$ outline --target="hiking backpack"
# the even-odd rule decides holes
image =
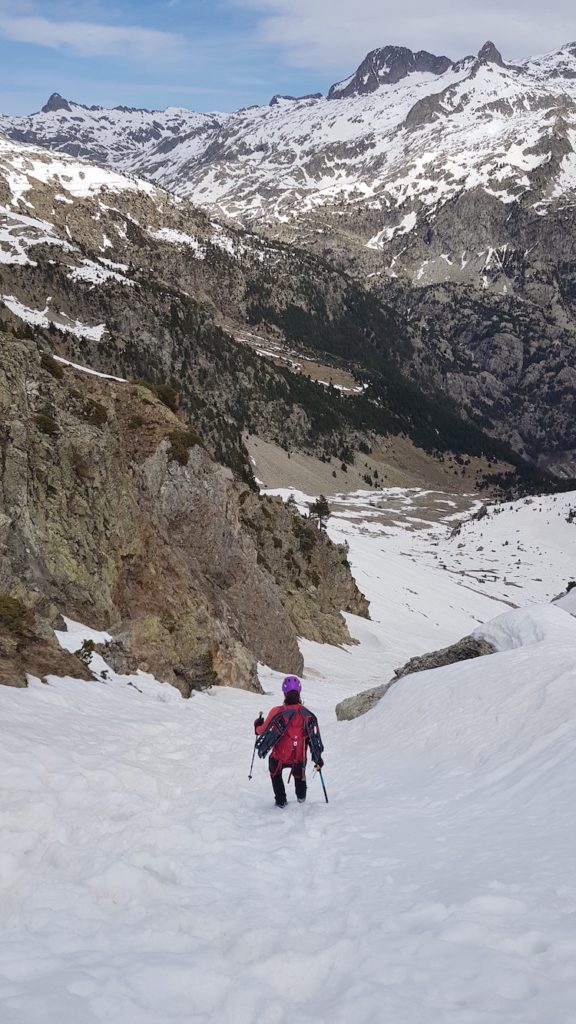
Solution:
[[[324,749],[319,730],[318,722],[316,716],[303,706],[288,706],[274,715],[264,732],[259,735],[254,746],[260,758],[266,757],[286,732],[295,715],[300,714],[303,720],[303,728],[305,740],[308,744],[313,762],[318,762]]]

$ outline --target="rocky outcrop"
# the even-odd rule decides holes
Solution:
[[[277,94],[272,97],[269,103],[269,106],[278,106],[282,101],[297,102],[308,100],[316,100],[324,98],[322,93],[310,93],[297,97],[289,95]]]
[[[365,714],[373,708],[379,702],[396,680],[394,679],[388,682],[361,692],[340,702],[336,707],[336,716],[339,721],[352,720]]]
[[[403,666],[395,670],[395,678],[397,679],[410,674],[446,666],[451,664],[494,653],[494,648],[488,641],[471,636],[467,636],[454,644],[430,653],[412,658]]]
[[[326,98],[330,100],[347,98],[351,96],[371,94],[382,85],[395,84],[413,72],[425,72],[437,75],[443,74],[452,64],[449,58],[432,54],[426,51],[412,52],[409,48],[398,46],[388,46],[370,51],[353,76],[331,87]]]
[[[45,105],[41,109],[43,113],[49,113],[63,110],[71,112],[72,108],[69,102],[58,93],[52,93]]]
[[[436,118],[444,113],[442,102],[442,93],[424,96],[412,106],[407,115],[404,124],[407,129],[420,127],[424,124],[432,123]]]
[[[337,602],[359,607],[360,598],[342,560],[342,552],[320,537],[309,558],[317,577],[307,576],[306,587],[297,584],[305,569],[294,554],[285,560],[280,587],[260,549],[270,534],[288,555],[298,542],[281,505],[261,501],[207,454],[200,436],[144,386],[90,376],[40,356],[33,341],[25,342],[5,333],[2,337],[3,362],[0,370],[0,593],[18,599],[46,624],[54,623],[58,612],[113,633],[112,664],[147,670],[178,687],[186,697],[196,687],[217,683],[257,689],[255,664],[258,659],[281,671],[299,672],[303,666],[296,633],[325,641],[348,636]],[[246,528],[243,504],[253,505],[256,528]],[[339,565],[338,584],[333,589],[322,573]]]
[[[348,720],[356,718],[371,710],[382,698],[398,679],[411,674],[441,667],[494,653],[495,649],[488,641],[472,636],[466,636],[453,645],[430,653],[412,658],[401,667],[395,670],[394,678],[379,686],[362,692],[339,703],[336,708],[336,715],[339,720]]]
[[[505,66],[502,56],[500,52],[492,41],[488,40],[479,51],[477,56],[479,61],[487,63],[493,63],[503,67]]]
[[[33,610],[17,599],[6,595],[0,595],[0,685],[19,687],[27,687],[28,676],[43,678],[49,674],[61,676],[67,675],[82,679],[91,679],[91,673],[81,659],[59,648],[51,631],[41,628],[37,622]]]
[[[346,546],[333,544],[324,531],[299,515],[296,509],[287,505],[278,497],[257,498],[254,494],[247,493],[241,496],[243,521],[252,534],[257,547],[259,564],[268,572],[280,590],[282,601],[298,634],[317,641],[338,644],[352,642],[343,617],[334,615],[334,607],[359,616],[368,617],[368,601],[360,592],[350,572]]]

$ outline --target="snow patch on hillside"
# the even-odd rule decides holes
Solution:
[[[85,161],[45,152],[23,144],[16,144],[0,136],[0,168],[3,162],[9,164],[4,174],[14,204],[24,201],[27,192],[38,187],[39,182],[61,190],[65,197],[86,198],[99,194],[103,191],[116,192],[142,192],[150,196],[156,195],[157,188],[143,179],[132,178]]]
[[[156,239],[170,243],[175,245],[184,246],[192,251],[195,257],[202,260],[206,258],[206,248],[195,238],[184,232],[169,228],[163,228],[155,230],[149,230],[150,236]]]
[[[14,296],[0,294],[0,301],[17,317],[32,326],[47,328],[53,326],[60,331],[74,334],[79,338],[94,341],[100,341],[106,330],[105,323],[94,326],[86,325],[77,320],[72,321],[63,313],[59,313],[57,317],[52,312],[48,316],[49,310],[48,304],[42,311],[32,309],[26,306]]]
[[[97,286],[112,280],[128,286],[134,286],[134,282],[121,273],[111,268],[111,266],[102,266],[89,259],[84,259],[81,266],[75,268],[68,275],[71,280],[76,281],[82,281]],[[111,264],[111,260],[106,262]]]
[[[475,630],[474,635],[487,640],[499,651],[519,649],[545,644],[556,645],[568,642],[576,644],[576,621],[567,611],[557,605],[547,604],[505,613]]]
[[[127,383],[126,379],[103,373],[82,365],[76,363],[55,354],[53,358],[64,365],[67,365],[81,372],[107,380],[112,380],[116,382]],[[97,641],[101,643],[105,641]]]
[[[4,206],[0,206],[0,263],[19,265],[36,265],[29,255],[28,251],[31,247],[42,244],[56,246],[68,251],[74,251],[74,247],[68,242],[56,236],[54,226],[45,220],[17,213]]]

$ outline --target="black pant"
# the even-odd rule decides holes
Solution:
[[[295,783],[295,790],[297,799],[301,801],[306,800],[307,786],[305,775],[305,763],[298,763],[294,765],[283,765],[275,758],[270,755],[269,762],[269,768],[276,804],[280,806],[284,806],[286,802],[286,792],[284,782],[282,777],[282,773],[285,768],[291,768],[291,773]]]

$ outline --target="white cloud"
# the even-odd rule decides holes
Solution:
[[[412,50],[424,49],[456,59],[479,50],[487,39],[492,39],[506,58],[521,58],[544,52],[573,40],[575,33],[572,9],[565,0],[549,0],[544,12],[540,0],[516,0],[508,1],[461,0],[456,6],[449,0],[439,0],[431,7],[429,0],[414,0],[408,5],[375,0],[237,0],[230,0],[234,5],[254,11],[259,15],[258,34],[262,42],[281,48],[288,64],[295,67],[340,68],[342,76],[353,70],[369,50],[389,44],[409,46]]]
[[[83,57],[124,56],[130,58],[145,58],[173,54],[183,48],[184,39],[177,34],[131,26],[117,26],[81,21],[55,21],[39,16],[10,17],[0,12],[0,36],[18,42],[33,44],[53,49],[63,49]]]

